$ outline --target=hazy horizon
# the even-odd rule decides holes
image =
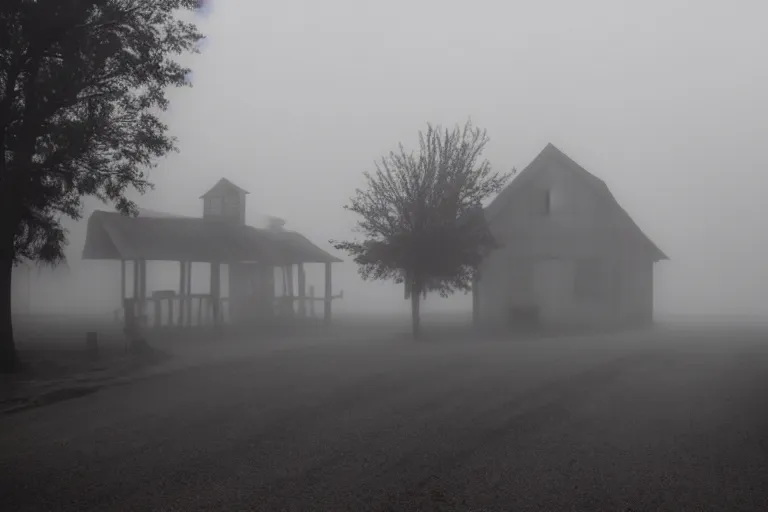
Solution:
[[[761,147],[768,138],[768,33],[762,26],[768,14],[768,4],[745,0],[729,5],[713,1],[655,1],[627,4],[613,1],[553,2],[458,2],[453,0],[365,4],[348,0],[332,0],[322,3],[293,0],[267,6],[243,0],[216,0],[207,16],[196,19],[208,39],[203,54],[184,59],[193,69],[193,88],[172,91],[166,119],[181,151],[161,161],[150,175],[157,188],[138,201],[143,208],[199,217],[203,209],[199,196],[223,176],[249,191],[247,218],[253,225],[261,215],[275,215],[328,251],[328,239],[349,238],[355,218],[341,209],[374,161],[401,143],[413,148],[427,121],[449,127],[470,119],[492,137],[484,155],[497,170],[523,169],[550,141],[607,184],[621,205],[671,260],[656,265],[655,308],[659,315],[768,315],[768,234],[765,229],[768,157]],[[40,311],[91,311],[118,299],[119,264],[80,261],[87,217],[95,209],[110,209],[89,199],[82,224],[69,223],[68,270],[56,278],[36,279],[31,303]],[[348,262],[334,266],[334,294],[343,288],[346,299],[333,303],[337,312],[409,310],[400,285],[361,282],[347,255],[337,254]],[[428,298],[427,310],[470,308],[468,295],[445,300]],[[168,265],[153,272],[172,284],[179,278]],[[310,279],[322,287],[321,272],[310,269]]]

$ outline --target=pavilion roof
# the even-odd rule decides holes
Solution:
[[[343,261],[315,245],[303,235],[293,231],[276,231],[235,224],[230,221],[176,216],[148,216],[128,217],[117,212],[95,211],[88,220],[86,240],[82,255],[84,259],[119,260],[143,259],[153,261],[233,262],[244,261],[255,261],[275,265],[303,263],[330,263]]]

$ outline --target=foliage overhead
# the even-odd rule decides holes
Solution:
[[[196,8],[199,0],[3,0],[0,4],[0,153],[0,205],[3,223],[0,237],[13,236],[13,261],[36,260],[55,264],[62,260],[66,234],[60,222],[63,216],[78,219],[82,216],[82,196],[92,196],[114,204],[121,213],[134,214],[137,206],[124,195],[130,188],[144,193],[151,186],[146,175],[157,159],[175,149],[175,141],[158,115],[168,107],[167,87],[187,85],[186,76],[189,70],[173,59],[180,54],[197,52],[197,43],[202,37],[195,25],[178,19],[179,12]]]
[[[419,154],[405,151],[403,145],[376,163],[376,172],[364,172],[367,188],[357,189],[346,208],[359,216],[355,230],[364,240],[332,242],[337,249],[347,251],[359,266],[359,272],[364,279],[393,279],[397,284],[406,280],[413,291],[436,291],[445,296],[458,290],[469,291],[474,273],[481,261],[496,244],[486,222],[481,202],[501,190],[513,173],[498,174],[492,171],[490,163],[480,159],[488,139],[487,133],[467,122],[463,129],[457,126],[451,131],[429,124],[425,132],[419,132]]]

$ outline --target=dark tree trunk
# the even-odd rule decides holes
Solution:
[[[0,242],[4,245],[0,249],[0,373],[10,373],[16,370],[17,362],[16,350],[13,333],[12,316],[12,287],[13,253],[12,249],[13,236],[3,232],[0,236]]]
[[[17,356],[13,333],[12,316],[12,276],[14,257],[14,249],[15,225],[11,213],[15,213],[11,205],[13,197],[10,183],[11,179],[7,163],[7,135],[12,95],[6,94],[4,101],[0,102],[0,373],[10,373],[15,371],[17,367]],[[15,90],[21,67],[14,66],[6,72],[6,92]]]
[[[411,290],[410,299],[411,297],[412,323],[412,333],[414,338],[418,339],[421,335],[420,314],[420,306],[421,292],[418,286],[414,285]]]

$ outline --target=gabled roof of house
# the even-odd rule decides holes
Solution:
[[[299,233],[291,231],[273,231],[219,220],[189,217],[161,216],[148,216],[128,217],[117,212],[95,211],[88,220],[86,239],[82,257],[86,259],[121,260],[142,259],[160,261],[229,262],[256,261],[274,265],[301,263],[330,263],[343,261],[318,247]]]
[[[236,192],[244,194],[249,194],[249,192],[236,185],[227,179],[222,177],[213,187],[199,198],[203,199],[210,196],[217,196],[226,195],[227,193]]]
[[[669,259],[650,239],[639,227],[629,215],[619,204],[604,181],[598,178],[586,170],[551,143],[549,143],[526,168],[511,181],[485,209],[488,222],[493,222],[520,191],[524,190],[527,183],[535,177],[537,168],[544,162],[553,162],[559,164],[559,166],[572,172],[615,212],[617,218],[633,231],[650,246],[654,254],[654,261],[665,260]]]

